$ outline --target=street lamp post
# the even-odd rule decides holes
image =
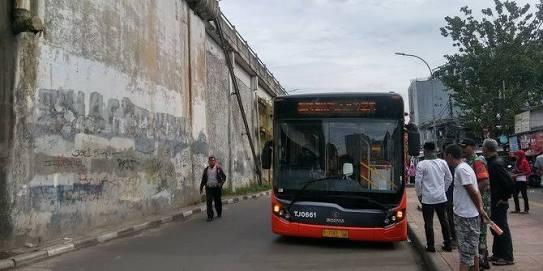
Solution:
[[[395,55],[409,57],[413,57],[418,59],[424,63],[428,69],[430,75],[430,79],[432,96],[432,126],[434,138],[436,142],[438,141],[436,128],[435,111],[434,95],[435,93],[433,79],[434,75],[432,70],[430,66],[427,61],[426,61],[422,58],[416,55],[403,53],[404,52],[396,52]]]

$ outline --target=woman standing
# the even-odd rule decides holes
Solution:
[[[520,150],[513,153],[516,159],[516,163],[513,172],[512,177],[515,182],[515,190],[513,194],[515,205],[515,210],[511,213],[520,213],[519,199],[518,196],[519,192],[521,193],[524,201],[524,214],[529,214],[529,206],[527,192],[527,181],[528,177],[531,173],[531,168],[523,150]]]

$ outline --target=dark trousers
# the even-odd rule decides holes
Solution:
[[[423,216],[425,224],[425,230],[427,243],[427,247],[434,248],[434,241],[433,222],[434,212],[437,213],[438,218],[440,223],[444,241],[444,246],[450,246],[451,244],[450,230],[447,215],[447,202],[436,204],[422,204],[422,208]]]
[[[523,181],[516,181],[515,184],[515,190],[513,194],[515,205],[515,209],[516,211],[520,211],[519,197],[518,196],[519,192],[521,193],[524,201],[524,211],[529,211],[529,205],[527,191],[527,182]]]
[[[213,218],[214,216],[213,207],[213,203],[214,201],[216,211],[219,218],[222,214],[222,198],[221,200],[222,192],[222,188],[218,187],[207,188],[206,186],[206,196],[207,210],[207,214],[208,218]]]
[[[494,238],[492,249],[493,256],[497,258],[501,258],[507,260],[513,260],[513,252],[512,239],[507,220],[507,211],[510,205],[506,204],[497,205],[494,202],[491,206],[491,220],[495,222],[503,231],[502,235],[498,236],[492,231]]]
[[[456,230],[455,231],[454,221],[453,204],[452,200],[447,202],[447,207],[446,211],[447,213],[447,218],[449,225],[451,240],[457,241]]]

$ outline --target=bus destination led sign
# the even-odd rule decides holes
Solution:
[[[297,109],[299,114],[315,115],[322,114],[333,114],[350,115],[355,114],[357,115],[362,114],[367,115],[375,113],[376,109],[376,103],[373,101],[340,101],[342,102],[334,101],[319,101],[317,102],[298,102]]]

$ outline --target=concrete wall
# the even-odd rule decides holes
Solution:
[[[255,181],[254,164],[236,100],[231,94],[231,84],[222,49],[206,32],[206,24],[181,0],[171,1],[43,0],[34,5],[34,12],[43,19],[46,31],[38,35],[23,33],[15,37],[9,33],[8,16],[0,16],[0,61],[9,65],[0,67],[2,110],[0,137],[2,166],[0,170],[0,207],[3,247],[10,247],[26,241],[37,242],[78,233],[87,229],[121,222],[194,203],[200,199],[198,191],[201,174],[209,154],[216,155],[229,177],[229,186],[236,188]],[[251,88],[252,73],[237,65],[236,72],[244,105],[251,127],[256,127],[254,94]],[[9,10],[3,0],[1,12]]]
[[[13,87],[15,75],[16,59],[16,38],[11,34],[10,11],[13,7],[11,1],[0,1],[0,64],[0,102],[0,248],[2,245],[2,240],[6,238],[7,233],[12,232],[11,201],[9,190],[8,175],[9,169],[8,165],[9,157],[9,147],[12,142],[12,136],[14,123],[13,114]]]

